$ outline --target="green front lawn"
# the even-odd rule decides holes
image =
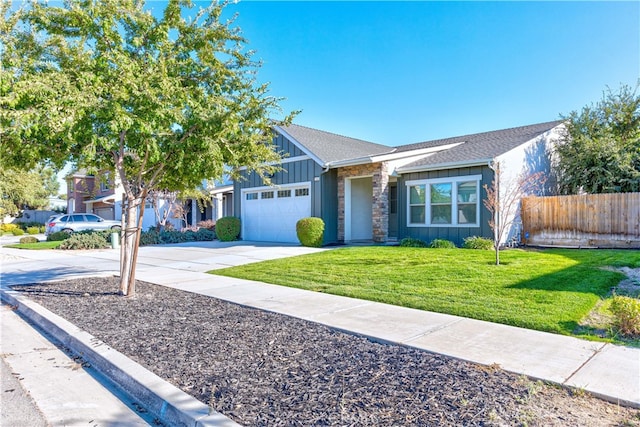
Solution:
[[[622,274],[602,267],[640,267],[640,251],[622,250],[509,250],[501,252],[501,266],[494,265],[494,253],[490,251],[459,249],[433,249],[373,246],[343,248],[302,256],[212,271],[209,273],[259,281],[456,315],[562,334],[572,334],[583,317],[624,278]]]
[[[29,243],[5,245],[5,247],[9,248],[20,249],[39,250],[50,249],[55,249],[59,247],[62,241],[43,241],[36,243]]]

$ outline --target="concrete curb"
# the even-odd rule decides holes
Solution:
[[[1,299],[65,346],[73,350],[129,397],[138,403],[164,424],[175,426],[214,427],[234,427],[240,425],[225,416],[212,410],[206,405],[164,380],[101,341],[45,308],[14,291],[0,290]]]

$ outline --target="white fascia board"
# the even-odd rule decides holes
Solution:
[[[404,160],[404,164],[419,160],[430,154],[449,149],[464,143],[465,142],[460,142],[456,143],[438,146],[419,149],[403,152],[397,152],[395,147],[391,152],[383,154],[363,157],[333,162],[327,164],[328,167],[333,168],[383,162],[387,161]]]
[[[387,154],[372,156],[373,162],[377,162],[393,160],[422,156],[450,149],[462,144],[465,142],[459,142],[455,143],[431,147],[425,148],[402,152],[394,152]]]
[[[270,162],[264,163],[264,165],[268,166],[283,165],[281,164],[291,163],[299,161],[304,161],[312,159],[307,155],[301,155],[303,156],[299,156],[282,158],[281,161],[275,162]],[[245,166],[243,166],[238,168],[238,170],[243,171],[249,169]]]
[[[109,201],[114,201],[114,203],[116,199],[115,194],[111,194],[111,195],[104,196],[100,198],[96,199],[89,200],[82,202],[88,205],[94,204],[95,203],[102,202],[106,203]]]
[[[459,162],[453,162],[430,165],[423,165],[411,167],[402,167],[397,169],[397,173],[401,174],[413,172],[431,171],[435,170],[452,169],[466,167],[481,166],[485,166],[489,164],[493,159],[482,159],[478,160],[474,160]]]
[[[322,167],[327,167],[322,160],[318,158],[315,154],[310,151],[302,144],[298,141],[291,135],[286,132],[282,127],[278,126],[273,126],[274,130],[282,135],[286,138],[307,155],[311,159]]]
[[[209,192],[209,194],[214,195],[216,194],[229,192],[233,191],[233,185],[227,185],[223,186],[217,187],[212,188]]]

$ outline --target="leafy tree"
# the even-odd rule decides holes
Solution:
[[[557,150],[559,163],[559,178],[560,190],[563,194],[627,192],[640,192],[640,96],[637,85],[635,89],[623,84],[616,94],[608,88],[599,102],[594,105],[586,106],[580,112],[574,111],[564,118],[567,122],[567,129]]]
[[[268,86],[256,84],[255,75],[259,67],[245,47],[246,42],[232,22],[220,18],[226,3],[213,3],[187,20],[182,17],[195,13],[189,0],[170,0],[161,17],[154,17],[139,0],[67,0],[61,8],[38,2],[14,12],[7,5],[1,6],[0,32],[2,67],[0,71],[0,156],[11,165],[29,164],[48,159],[60,167],[67,160],[88,171],[115,170],[125,191],[124,220],[121,271],[121,294],[133,296],[135,292],[135,263],[146,197],[151,190],[179,191],[196,188],[202,179],[222,177],[224,164],[234,173],[242,165],[264,176],[274,171],[272,164],[280,160],[271,143],[271,114],[279,112],[278,99],[268,95]]]
[[[0,170],[0,219],[7,215],[12,216],[19,216],[21,210],[26,209],[43,209],[47,208],[49,203],[48,196],[56,194],[59,189],[59,184],[56,179],[55,173],[52,168],[48,167],[39,166],[32,170],[8,169],[3,166]]]

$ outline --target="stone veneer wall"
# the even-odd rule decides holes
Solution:
[[[388,186],[389,180],[387,163],[384,162],[380,163],[352,166],[339,168],[337,172],[338,178],[338,241],[345,241],[345,179],[367,176],[372,176],[373,195],[372,212],[372,229],[374,242],[386,242],[388,235],[389,209],[389,191]]]

